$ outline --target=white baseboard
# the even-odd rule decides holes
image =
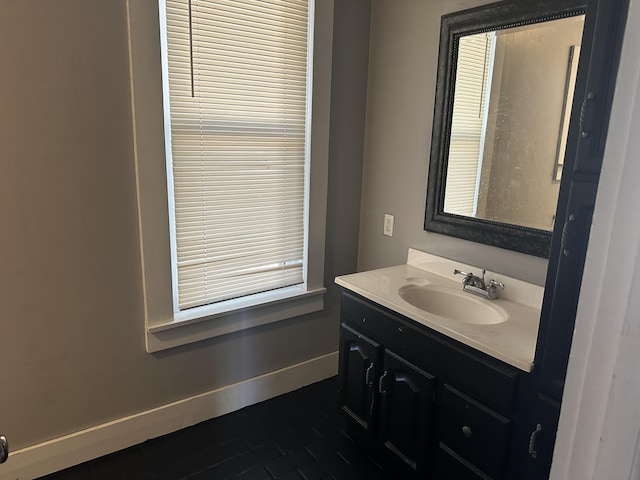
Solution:
[[[31,480],[140,443],[148,439],[157,437],[283,394],[336,375],[338,364],[338,352],[333,352],[301,363],[156,408],[12,452],[5,464],[0,465],[0,480]]]

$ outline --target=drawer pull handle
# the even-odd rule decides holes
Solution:
[[[463,435],[467,438],[470,438],[472,435],[472,429],[468,426],[464,426],[462,427],[462,431]]]
[[[532,433],[530,438],[528,451],[529,455],[533,458],[537,458],[537,452],[535,449],[535,444],[538,433],[542,430],[542,428],[541,424],[537,424],[536,428]]]

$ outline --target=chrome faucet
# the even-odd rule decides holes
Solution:
[[[458,269],[454,269],[454,274],[459,274],[464,275],[462,282],[464,291],[492,300],[498,299],[498,287],[504,289],[506,285],[493,279],[489,280],[487,284],[485,281],[485,276],[486,270],[482,269],[482,277],[479,277],[470,272],[464,272]]]

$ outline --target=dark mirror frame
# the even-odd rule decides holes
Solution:
[[[449,143],[451,128],[459,38],[462,36],[536,23],[584,14],[587,0],[507,0],[443,16],[441,22],[440,42],[428,183],[425,217],[425,230],[541,257],[548,258],[552,232],[544,230],[451,214],[444,212],[444,201]],[[567,139],[567,144],[577,140]]]

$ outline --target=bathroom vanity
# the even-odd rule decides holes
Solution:
[[[542,298],[542,287],[488,272],[486,276],[505,284],[503,295],[495,300],[480,298],[464,291],[461,279],[454,274],[454,269],[479,272],[476,268],[410,249],[407,264],[373,271],[338,277],[335,281],[344,288],[342,303],[340,339],[339,396],[350,434],[369,448],[384,462],[389,462],[407,478],[459,479],[514,478],[509,472],[517,470],[518,446],[528,449],[528,439],[522,434],[519,419],[526,403],[521,400],[530,394],[529,375],[532,369]],[[433,302],[435,314],[419,298],[443,298],[442,303]]]
[[[500,2],[446,16],[442,22],[424,230],[549,259],[544,288],[487,271],[486,278],[504,286],[497,299],[477,298],[462,288],[477,282],[465,275],[466,286],[454,270],[480,275],[480,269],[410,250],[406,265],[338,277],[335,281],[344,288],[340,332],[339,399],[351,435],[372,450],[379,460],[392,463],[403,472],[398,478],[543,480],[549,477],[595,200],[604,151],[629,0],[537,0],[533,2]],[[584,21],[581,40],[568,48],[552,48],[565,56],[561,67],[563,93],[555,104],[560,115],[552,140],[546,144],[553,154],[517,146],[498,170],[526,172],[534,156],[547,158],[538,170],[560,190],[553,197],[533,188],[540,196],[523,202],[541,212],[543,200],[553,198],[546,224],[484,214],[483,184],[464,191],[473,193],[471,214],[446,201],[453,181],[459,181],[451,154],[458,135],[453,111],[461,43],[472,43],[478,34],[485,34],[482,59],[497,59],[497,36],[523,32],[522,26],[540,23],[542,27],[561,21],[566,32],[568,23]],[[509,145],[521,145],[513,139],[529,141],[535,129],[527,127],[521,132],[510,128],[533,120],[532,109],[526,106],[524,118],[506,114],[508,130],[501,132]],[[498,194],[497,206],[509,208],[522,201],[526,183],[513,176],[504,183],[516,189],[490,187]],[[484,175],[484,166],[495,165],[495,155],[484,156],[488,142],[483,138],[482,161],[474,168],[463,165],[472,183]],[[490,104],[496,97],[492,88],[488,99],[479,132],[494,134]],[[550,55],[544,53],[545,66],[532,69],[549,78]],[[546,92],[534,103],[554,105]],[[529,90],[508,98],[534,98]],[[524,85],[543,84],[529,74]],[[484,68],[479,86],[486,88]]]

